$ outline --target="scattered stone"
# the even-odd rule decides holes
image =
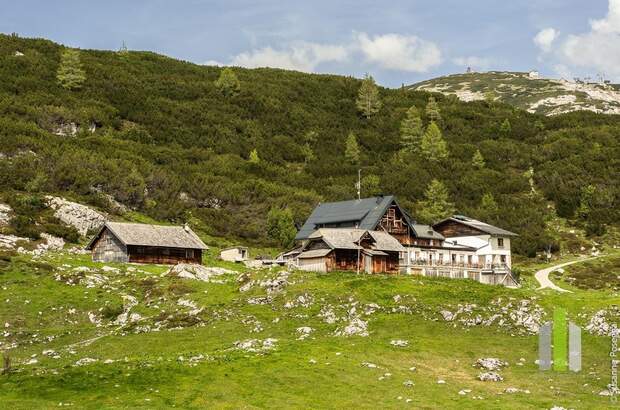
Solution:
[[[250,339],[243,341],[238,341],[234,342],[234,347],[238,350],[255,353],[262,353],[271,350],[275,349],[278,340],[273,338],[263,339],[265,340],[254,339]]]
[[[511,394],[521,393],[530,394],[530,392],[529,390],[525,390],[513,387],[509,387],[504,390],[504,393]]]
[[[585,328],[588,332],[594,335],[603,336],[612,336],[612,331],[613,329],[610,323],[615,323],[620,322],[620,308],[616,307],[611,307],[608,309],[602,309],[596,312],[590,319],[588,324]]]
[[[368,368],[378,368],[378,366],[376,364],[368,362],[362,362],[362,364],[361,365]]]
[[[86,358],[79,359],[79,360],[75,362],[74,366],[81,366],[86,365],[97,362],[99,360],[94,358],[84,357]]]
[[[459,395],[466,395],[471,392],[471,389],[463,389],[458,392]]]
[[[291,273],[287,271],[280,271],[277,277],[263,280],[259,282],[259,286],[265,289],[268,294],[277,293],[281,292],[289,283],[288,279]]]
[[[455,319],[456,315],[451,312],[447,310],[441,310],[440,313],[445,321],[451,321]]]
[[[403,385],[406,387],[412,387],[414,386],[414,382],[410,380],[406,380],[408,381],[403,382]]]
[[[503,381],[503,377],[499,374],[495,372],[483,372],[478,375],[478,379],[482,381],[489,381],[496,382]]]
[[[174,276],[182,278],[199,280],[214,283],[223,283],[226,281],[215,279],[213,278],[230,274],[235,274],[236,272],[224,268],[216,267],[208,267],[196,264],[176,264],[161,276]]]
[[[472,366],[481,368],[490,371],[495,371],[499,370],[503,367],[508,366],[508,363],[501,360],[497,358],[481,358],[476,361],[476,363]]]
[[[441,379],[440,378],[437,382],[437,384],[446,384],[446,381]]]
[[[303,340],[310,336],[310,335],[313,331],[314,330],[310,327],[304,326],[305,327],[300,327],[296,329],[296,330],[299,335],[298,340]]]
[[[347,337],[356,335],[357,336],[366,337],[369,335],[368,330],[368,323],[361,319],[356,317],[351,319],[349,323],[342,329],[338,329],[335,333],[336,336],[343,336]]]
[[[20,237],[13,235],[8,235],[0,234],[0,248],[13,249],[15,249],[18,242],[28,242],[31,240],[28,238]]]
[[[393,340],[389,343],[393,346],[400,347],[407,347],[409,344],[409,342],[405,340],[401,340],[400,339],[396,340]]]

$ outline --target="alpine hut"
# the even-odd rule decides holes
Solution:
[[[187,226],[167,226],[132,223],[106,222],[85,248],[92,251],[92,260],[98,262],[127,262],[161,264],[171,264],[186,263],[201,264],[203,251],[209,249],[196,234]]]

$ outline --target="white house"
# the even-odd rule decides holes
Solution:
[[[511,256],[511,238],[517,236],[517,234],[465,216],[459,215],[455,215],[440,222],[434,225],[434,229],[441,233],[446,237],[446,242],[450,242],[454,244],[464,246],[475,249],[475,254],[477,258],[477,264],[484,269],[490,269],[499,270],[507,268],[509,271],[512,265]]]
[[[220,258],[225,261],[236,262],[243,262],[249,260],[249,252],[247,247],[239,246],[233,246],[235,247],[224,248],[220,253]]]

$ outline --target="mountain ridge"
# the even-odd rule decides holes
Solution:
[[[447,95],[454,95],[462,101],[492,100],[509,104],[530,112],[549,116],[562,114],[580,110],[606,114],[620,114],[620,93],[617,85],[601,82],[596,83],[573,80],[545,78],[541,78],[537,72],[524,72],[491,71],[448,75],[419,82],[407,88],[419,91],[437,92]]]

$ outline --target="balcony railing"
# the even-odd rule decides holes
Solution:
[[[447,262],[432,260],[411,260],[407,265],[407,260],[405,259],[402,264],[408,266],[440,267],[451,268],[459,268],[478,269],[482,271],[505,272],[511,271],[507,264],[502,263],[498,264],[484,264],[461,262]]]

